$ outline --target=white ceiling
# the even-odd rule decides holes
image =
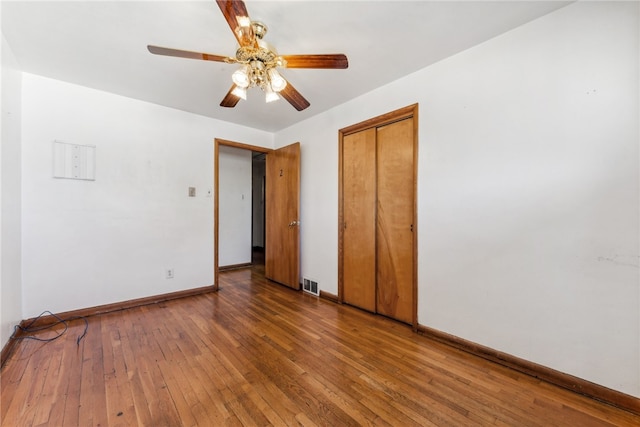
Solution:
[[[250,89],[247,101],[242,101],[233,109],[220,107],[219,103],[231,86],[231,74],[237,66],[221,63],[151,55],[146,48],[147,44],[228,56],[235,56],[236,41],[215,1],[42,1],[3,1],[1,5],[2,31],[23,71],[118,94],[222,120],[272,132],[280,130],[491,38],[566,5],[564,1],[359,1],[245,1],[251,19],[265,22],[269,29],[265,39],[282,54],[343,53],[349,57],[349,68],[345,70],[290,69],[281,72],[312,105],[300,113],[284,100],[266,105],[259,89]]]

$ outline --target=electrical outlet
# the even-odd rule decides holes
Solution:
[[[174,270],[172,269],[166,269],[165,274],[166,279],[170,279],[174,278]]]

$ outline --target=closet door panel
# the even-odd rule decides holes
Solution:
[[[378,195],[376,230],[377,252],[377,312],[407,323],[413,323],[413,284],[414,280],[413,257],[414,245],[413,241],[414,195],[414,136],[412,119],[406,119],[377,129],[377,197]]]
[[[375,177],[376,133],[376,129],[369,129],[343,137],[343,254],[343,302],[374,312],[376,311],[376,276],[375,249],[376,181]]]

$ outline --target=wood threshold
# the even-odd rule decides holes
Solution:
[[[79,317],[89,317],[128,309],[193,296],[207,293],[215,291],[213,285],[173,292],[108,304],[81,309],[57,313],[55,314],[60,318],[65,319]],[[20,326],[24,327],[29,324],[33,327],[45,326],[57,323],[57,318],[51,315],[47,315],[39,318],[33,318],[25,319],[20,322]],[[3,348],[0,354],[0,368],[7,361],[13,350],[18,340],[10,338]],[[23,335],[19,330],[17,336]]]
[[[464,351],[474,355],[560,387],[630,412],[640,416],[640,399],[632,396],[547,367],[464,339],[423,325],[418,325],[418,333],[436,341]]]

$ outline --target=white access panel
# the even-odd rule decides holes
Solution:
[[[84,180],[95,180],[95,146],[71,144],[59,141],[54,141],[53,146],[53,178],[60,178]]]

